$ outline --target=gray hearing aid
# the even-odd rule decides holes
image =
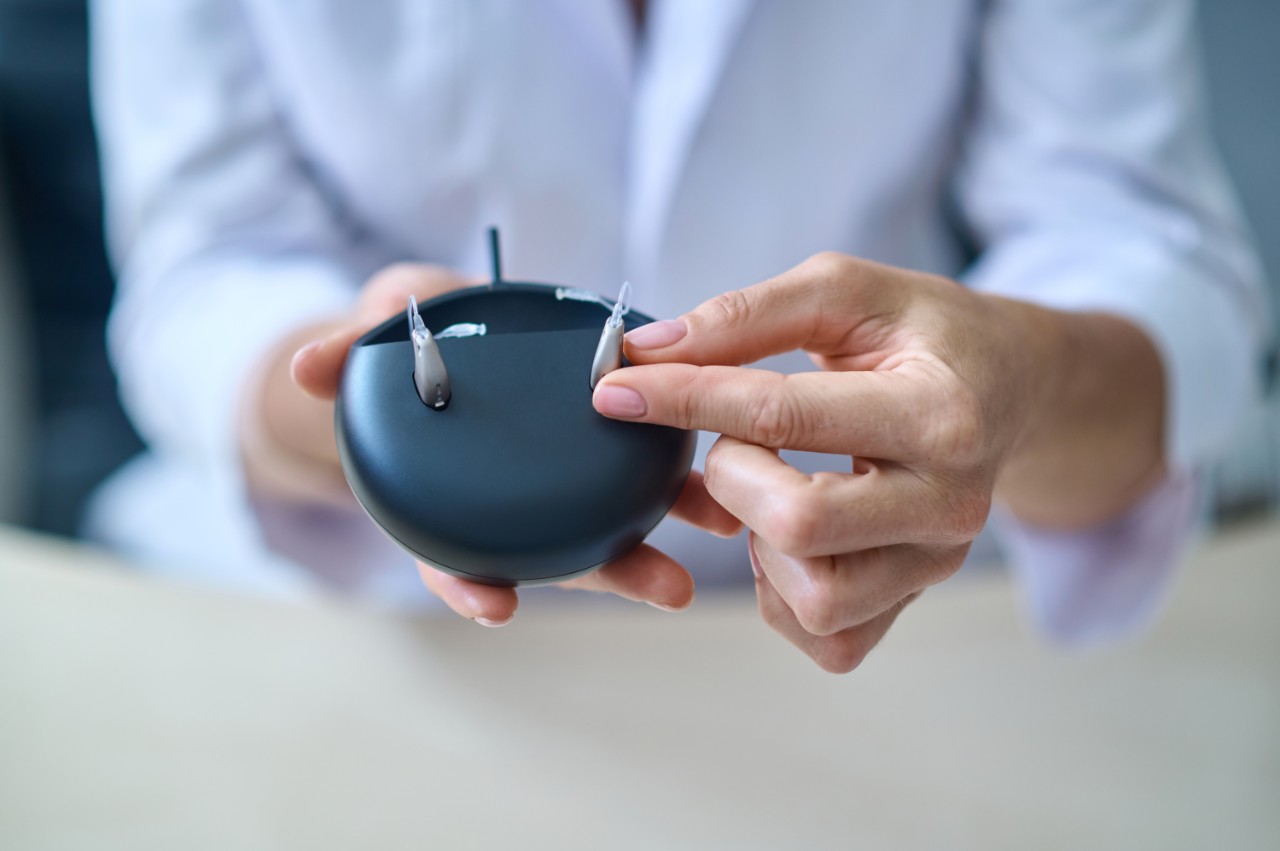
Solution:
[[[593,390],[603,376],[621,367],[623,359],[623,337],[625,333],[623,318],[630,310],[630,298],[631,292],[629,282],[624,282],[617,300],[613,306],[609,318],[605,321],[592,364],[589,387]]]
[[[435,339],[443,339],[485,335],[487,328],[483,323],[459,323],[444,329],[437,335],[433,335],[422,320],[415,297],[410,294],[408,302],[410,336],[414,351],[414,383],[419,397],[423,403],[437,410],[445,408],[451,396],[451,390],[448,374]]]
[[[563,581],[619,558],[636,547],[669,510],[687,479],[694,453],[695,433],[669,427],[612,420],[594,411],[591,392],[602,376],[625,366],[622,338],[628,330],[654,320],[631,309],[631,286],[624,284],[616,302],[584,289],[503,280],[496,231],[490,231],[492,284],[458,290],[419,304],[409,299],[407,337],[402,314],[386,321],[352,344],[335,404],[335,428],[343,470],[359,503],[388,536],[421,562],[474,581],[509,586]]]
[[[421,401],[435,409],[443,409],[448,403],[451,393],[448,374],[434,338],[423,322],[414,296],[410,294],[408,309],[410,336],[414,351],[414,365],[413,374],[416,391]]]

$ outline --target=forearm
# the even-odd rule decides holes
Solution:
[[[1027,369],[1033,391],[1021,434],[1000,474],[995,495],[1020,519],[1046,528],[1073,529],[1099,524],[1128,510],[1165,475],[1165,381],[1163,364],[1151,339],[1131,322],[1111,315],[1050,310],[1022,302],[1000,299],[998,307],[1022,332],[1027,359],[1015,368]]]

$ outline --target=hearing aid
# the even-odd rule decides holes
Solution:
[[[490,230],[491,282],[418,303],[410,297],[404,314],[389,319],[353,343],[343,372],[335,408],[335,430],[343,471],[360,506],[389,537],[418,560],[449,573],[486,584],[513,586],[559,582],[591,571],[632,551],[670,509],[687,479],[694,453],[695,433],[664,426],[611,420],[594,411],[591,392],[604,375],[626,366],[622,342],[626,332],[654,320],[631,307],[632,289],[624,283],[616,300],[584,288],[503,280],[497,230]]]

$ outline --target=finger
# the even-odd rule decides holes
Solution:
[[[477,279],[465,277],[448,268],[432,265],[412,263],[398,263],[387,267],[375,274],[363,287],[357,305],[358,320],[368,327],[378,324],[390,317],[405,312],[410,294],[422,302],[452,291],[477,284]]]
[[[750,363],[770,355],[800,349],[822,353],[840,351],[852,331],[873,322],[888,328],[890,319],[905,301],[905,283],[924,276],[843,255],[825,252],[774,278],[742,290],[725,293],[708,301],[678,319],[652,323],[627,334],[627,354],[633,363],[680,362],[701,365],[737,365]]]
[[[431,592],[441,599],[448,607],[458,614],[485,626],[496,627],[505,625],[514,617],[518,604],[517,592],[513,588],[492,586],[476,583],[445,573],[425,564],[418,563],[417,567],[423,581]]]
[[[951,576],[962,564],[968,546],[937,548],[902,545],[818,558],[794,558],[781,552],[759,537],[753,536],[751,543],[757,564],[807,633],[817,636],[829,636],[869,622],[890,609],[903,599]]]
[[[984,487],[923,474],[893,464],[872,464],[860,458],[853,473],[822,472],[810,475],[795,469],[768,449],[722,436],[708,454],[704,481],[709,493],[718,503],[779,550],[794,557],[817,557],[906,543],[943,546],[970,542],[983,527],[990,508],[990,494]]]
[[[807,632],[764,574],[757,566],[756,587],[758,606],[762,617],[769,626],[811,658],[824,670],[833,673],[847,673],[858,667],[869,653],[882,639],[903,609],[913,600],[915,595],[906,598],[869,622],[829,636],[816,636]]]
[[[343,367],[349,351],[354,342],[368,330],[364,324],[346,323],[335,328],[327,334],[301,347],[293,356],[290,367],[290,373],[293,381],[303,391],[314,398],[331,402],[336,397]]]
[[[680,494],[671,510],[672,514],[683,521],[721,537],[732,537],[740,532],[743,527],[742,522],[712,498],[706,489],[703,473],[692,469]]]
[[[680,564],[651,546],[642,544],[633,551],[589,574],[563,583],[564,587],[611,593],[636,602],[645,602],[667,611],[679,611],[691,605],[694,597],[694,582],[690,574]]]
[[[934,399],[936,382],[926,380],[930,365],[912,363],[893,371],[808,372],[786,375],[770,371],[736,367],[659,364],[619,369],[602,378],[593,394],[596,411],[616,419],[703,430],[728,435],[763,446],[911,461],[925,459],[934,430],[930,426],[938,408]]]
[[[333,324],[296,352],[291,363],[291,374],[295,383],[306,393],[318,399],[331,400],[336,396],[346,358],[352,345],[368,330],[400,312],[405,311],[410,294],[422,302],[457,289],[476,283],[442,267],[403,263],[388,267],[371,278],[362,291],[352,320]]]

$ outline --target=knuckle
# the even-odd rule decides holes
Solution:
[[[854,262],[850,256],[839,252],[831,251],[824,251],[815,254],[806,259],[803,264],[805,271],[820,278],[840,277],[847,273]]]
[[[752,313],[751,299],[741,290],[732,290],[720,294],[708,301],[699,312],[707,316],[713,326],[720,327],[738,327],[748,324]]]
[[[773,448],[785,448],[791,446],[807,429],[803,410],[794,398],[781,391],[785,381],[784,376],[775,390],[764,395],[750,413],[749,432],[757,443]]]
[[[697,384],[697,372],[690,370],[686,370],[680,380],[675,383],[671,397],[673,406],[672,417],[677,425],[686,428],[697,427],[700,413],[699,401],[701,397]]]
[[[767,517],[764,529],[760,530],[762,536],[779,551],[792,557],[804,557],[812,553],[819,542],[823,521],[822,515],[811,493],[801,492],[781,501]]]
[[[790,421],[791,415],[785,402],[776,395],[770,395],[757,404],[751,415],[750,434],[763,445],[774,447],[782,446],[789,438],[793,427]]]
[[[831,636],[820,642],[813,649],[812,658],[825,671],[835,674],[847,674],[859,667],[865,659],[872,647],[857,631],[845,635]]]
[[[817,636],[829,636],[841,630],[840,615],[834,597],[818,588],[813,588],[808,590],[796,600],[793,606],[793,612],[801,626],[807,633]]]
[[[954,378],[933,406],[933,413],[926,437],[926,448],[934,459],[949,467],[968,467],[977,465],[981,460],[986,431],[982,406],[977,394],[966,384]]]

